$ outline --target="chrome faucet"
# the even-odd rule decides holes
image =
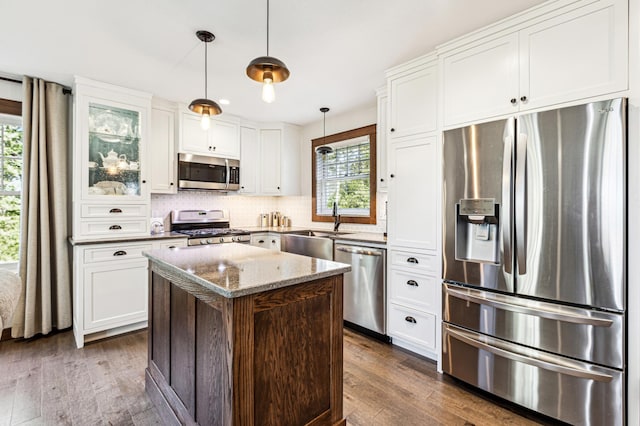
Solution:
[[[340,225],[340,216],[337,212],[338,210],[337,206],[337,202],[334,201],[333,206],[333,210],[332,215],[334,218],[334,232],[338,232],[338,229]]]

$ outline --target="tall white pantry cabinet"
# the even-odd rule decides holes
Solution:
[[[151,95],[83,78],[76,77],[74,87],[73,128],[72,240],[73,244],[73,329],[77,347],[82,347],[85,341],[146,327],[147,323],[147,302],[148,262],[142,255],[143,251],[162,246],[182,244],[182,240],[155,242],[143,239],[149,237],[150,188],[148,183],[150,168],[147,160],[151,110]]]

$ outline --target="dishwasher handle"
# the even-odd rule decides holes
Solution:
[[[382,256],[383,252],[382,251],[367,249],[359,248],[348,246],[338,246],[335,250],[353,254],[365,255],[372,256]]]

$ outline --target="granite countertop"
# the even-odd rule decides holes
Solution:
[[[162,239],[180,238],[187,239],[187,235],[175,232],[165,232],[163,233],[155,234],[151,234],[143,236],[138,236],[134,237],[128,236],[114,236],[110,238],[106,239],[102,239],[96,240],[97,239],[87,240],[75,240],[71,237],[68,238],[69,243],[73,246],[80,245],[92,244],[101,243],[115,243],[126,242],[145,241],[164,240]]]
[[[350,265],[336,262],[255,247],[246,244],[230,243],[185,247],[172,249],[152,250],[144,253],[159,269],[167,271],[177,277],[203,286],[227,298],[234,298],[293,285],[340,274],[351,271]]]
[[[338,240],[345,240],[362,242],[367,243],[386,244],[387,240],[383,233],[361,232],[351,231],[345,230],[347,231],[340,231],[340,233],[329,237]],[[281,234],[303,232],[308,231],[327,232],[329,233],[333,231],[325,229],[315,229],[307,227],[263,227],[253,226],[251,227],[243,227],[241,228],[251,233],[266,232],[272,232]]]

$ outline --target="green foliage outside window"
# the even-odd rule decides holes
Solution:
[[[13,262],[18,261],[19,249],[20,215],[21,201],[20,194],[22,183],[22,128],[18,126],[0,124],[0,142],[2,143],[0,153],[0,262]]]

